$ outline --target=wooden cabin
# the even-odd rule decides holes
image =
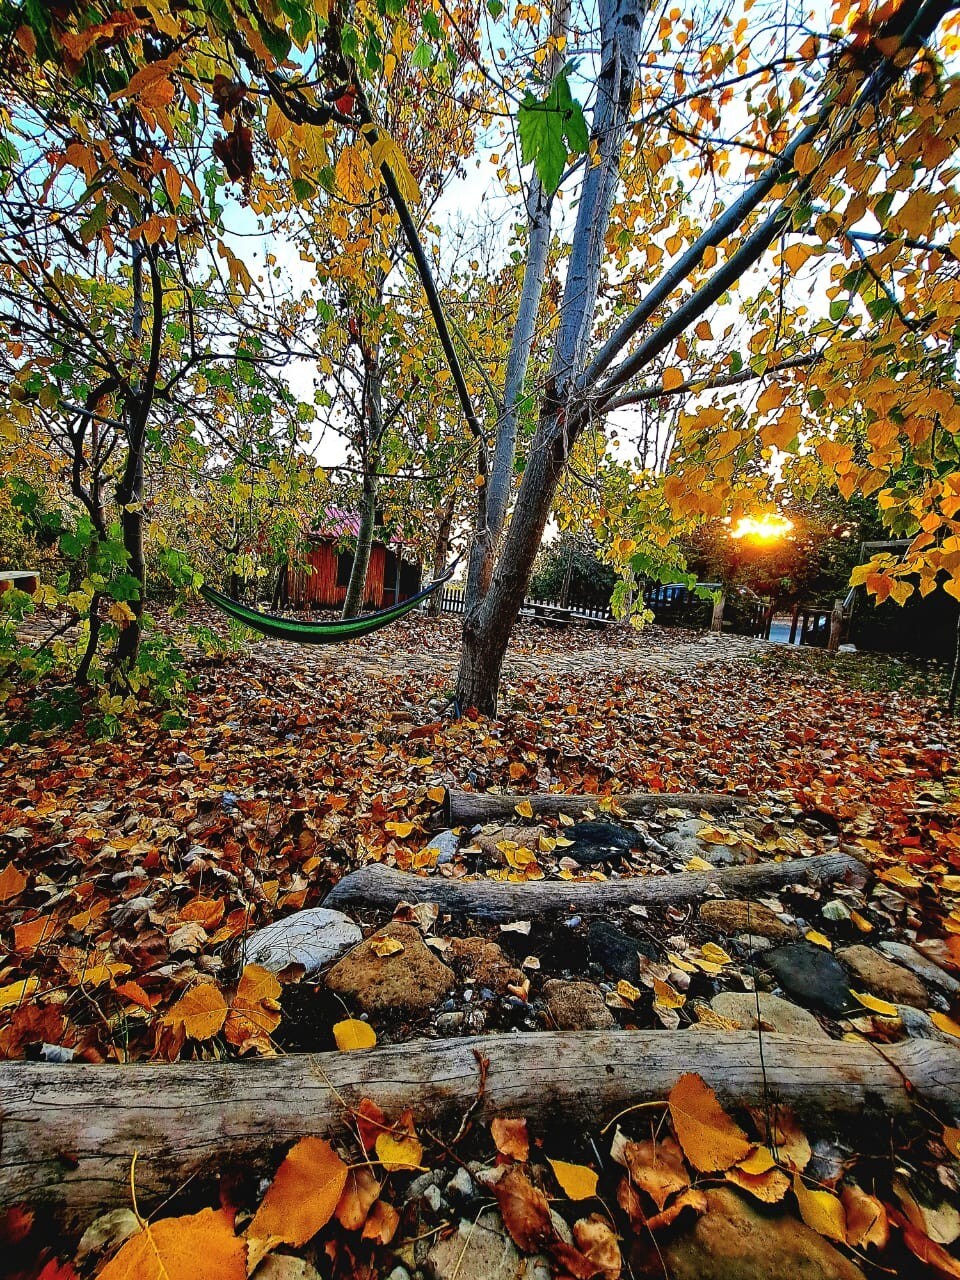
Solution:
[[[359,519],[355,514],[328,507],[322,528],[307,534],[307,548],[301,548],[298,565],[292,564],[287,574],[286,593],[288,605],[293,608],[341,609],[345,598],[353,560],[353,541],[359,529]],[[364,612],[380,609],[409,598],[421,589],[421,569],[419,563],[404,559],[402,542],[394,538],[390,543],[375,541],[371,549],[363,607]]]

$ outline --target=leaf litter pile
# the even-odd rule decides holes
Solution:
[[[778,656],[751,642],[708,643],[653,628],[642,636],[520,628],[508,658],[500,721],[450,717],[445,707],[455,658],[455,624],[417,619],[394,631],[389,645],[316,653],[257,643],[230,661],[191,656],[196,685],[185,729],[169,731],[147,717],[114,742],[88,742],[81,729],[7,748],[0,772],[0,1057],[54,1062],[207,1059],[318,1049],[358,1050],[405,1037],[580,1026],[757,1028],[723,998],[791,989],[765,965],[764,949],[783,942],[843,960],[849,1000],[844,1007],[811,1006],[822,1035],[867,1038],[879,1047],[908,1035],[960,1036],[960,789],[956,730],[929,698],[904,691],[871,692],[810,654]],[[405,1198],[408,1181],[460,1158],[436,1144],[426,1164],[409,1114],[388,1132],[408,1152],[399,1166],[359,1135],[347,1182],[304,1238],[276,1237],[277,1248],[304,1246],[322,1274],[389,1275],[390,1250],[426,1275],[471,1277],[425,1249],[482,1243],[495,1204],[515,1249],[545,1256],[543,1275],[664,1274],[663,1253],[680,1227],[688,1251],[700,1247],[685,1221],[725,1221],[749,1203],[788,1201],[811,1230],[854,1251],[863,1268],[879,1249],[946,1276],[960,1274],[952,1249],[959,1235],[956,1131],[928,1129],[892,1168],[888,1152],[859,1174],[853,1149],[827,1146],[801,1164],[769,1115],[735,1126],[701,1093],[690,1126],[673,1094],[668,1114],[626,1118],[612,1141],[583,1134],[584,1150],[564,1153],[544,1133],[527,1159],[499,1141],[492,1175],[481,1145],[471,1154],[473,1199],[461,1203],[438,1176],[434,1196]],[[372,860],[426,876],[523,882],[651,876],[840,850],[866,860],[875,874],[866,885],[793,883],[750,904],[727,903],[718,889],[704,903],[490,923],[446,917],[431,903],[351,913],[366,941],[333,967],[250,962],[249,943],[264,926],[318,906],[342,875]],[[255,1258],[270,1202],[314,1160],[342,1160],[319,1143],[291,1153],[258,1210],[252,1190],[163,1229],[173,1257],[157,1275],[198,1274],[191,1232],[212,1233],[224,1276]],[[483,791],[597,793],[586,820],[536,818],[522,800],[505,823],[435,835],[433,817],[447,785]],[[624,817],[615,795],[634,791],[726,791],[739,803],[723,815],[667,808],[638,823]],[[419,1001],[326,979],[362,951],[387,965],[409,965]],[[858,954],[883,943],[910,953],[927,998],[915,998]],[[579,826],[628,833],[604,858],[585,857]],[[448,973],[424,1004],[419,952]],[[123,1248],[156,1247],[160,1218]],[[68,1262],[46,1260],[46,1278],[73,1275]],[[567,1199],[590,1211],[560,1227]],[[19,1250],[36,1249],[25,1213]],[[760,1028],[781,1030],[774,1017],[758,1009]],[[104,1275],[148,1274],[132,1262]],[[93,1253],[77,1262],[77,1274],[93,1274]],[[20,709],[12,696],[3,712],[14,723]]]

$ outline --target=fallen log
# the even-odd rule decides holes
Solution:
[[[372,863],[344,876],[325,898],[322,906],[339,909],[352,906],[394,908],[399,902],[436,902],[442,913],[500,921],[572,910],[578,912],[629,906],[635,904],[665,904],[696,900],[716,886],[729,896],[745,897],[796,882],[822,882],[841,881],[862,886],[869,872],[862,862],[848,854],[838,852],[802,858],[656,876],[625,877],[606,880],[504,882],[447,878],[439,875],[423,876]]]
[[[743,798],[721,793],[633,793],[606,797],[594,794],[573,795],[548,792],[536,794],[508,794],[479,793],[447,788],[440,812],[442,821],[448,827],[471,826],[515,817],[517,804],[528,801],[535,816],[567,815],[579,817],[587,808],[601,814],[601,801],[612,801],[630,817],[639,817],[660,809],[676,807],[696,811],[705,810],[711,812],[734,808],[744,803]]]
[[[729,1107],[781,1100],[809,1120],[851,1117],[861,1126],[869,1117],[907,1115],[914,1099],[953,1115],[960,1099],[960,1051],[939,1041],[913,1040],[877,1049],[866,1042],[812,1040],[769,1034],[760,1040],[755,1032],[629,1031],[507,1034],[448,1041],[416,1041],[359,1052],[291,1056],[252,1062],[112,1065],[0,1063],[0,1204],[52,1204],[71,1225],[83,1224],[104,1208],[129,1203],[130,1158],[137,1152],[136,1183],[141,1212],[149,1212],[188,1179],[219,1174],[239,1162],[245,1169],[274,1167],[282,1150],[304,1135],[347,1137],[351,1110],[369,1096],[391,1117],[410,1106],[421,1130],[459,1121],[479,1091],[478,1054],[488,1060],[489,1068],[478,1111],[485,1120],[501,1114],[527,1115],[538,1130],[552,1123],[594,1129],[635,1104],[663,1099],[683,1072],[698,1072]]]

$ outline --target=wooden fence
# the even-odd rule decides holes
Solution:
[[[711,600],[703,600],[682,584],[644,584],[642,592],[643,603],[652,611],[657,624],[684,626],[693,629],[704,629],[709,626],[713,609]],[[616,621],[608,604],[572,602],[566,605],[559,601],[526,598],[520,617],[555,625],[573,622],[599,627],[611,624]],[[760,600],[728,600],[724,628],[737,634],[769,639],[773,610]],[[449,586],[440,590],[439,611],[462,616],[465,610],[463,586]]]

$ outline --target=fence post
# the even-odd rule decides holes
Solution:
[[[842,598],[836,598],[830,616],[830,629],[827,650],[829,654],[835,655],[838,651],[841,641],[844,618],[844,602]]]
[[[791,645],[797,644],[797,634],[800,611],[800,604],[796,602],[793,608],[791,626],[788,643]]]

